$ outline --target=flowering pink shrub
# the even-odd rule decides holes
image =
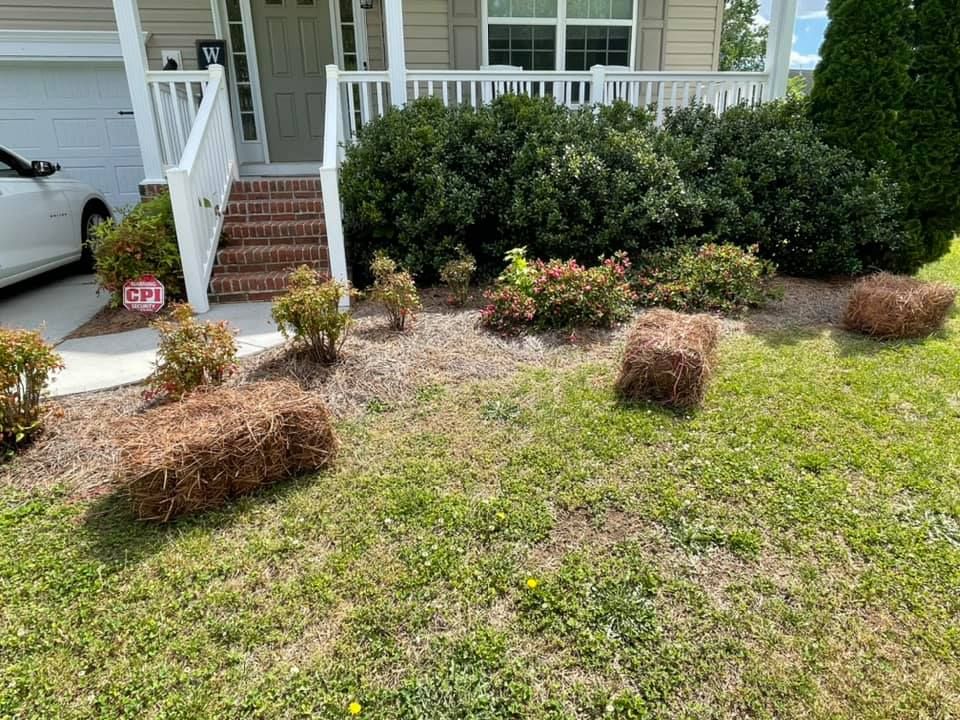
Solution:
[[[610,327],[631,317],[635,297],[626,278],[631,264],[625,253],[619,253],[612,258],[604,259],[599,266],[587,267],[574,260],[527,261],[522,250],[516,250],[507,255],[509,266],[499,278],[495,287],[484,295],[490,303],[481,313],[481,322],[489,328],[503,332],[515,331],[528,326],[544,329],[572,329],[578,327]]]
[[[484,297],[488,300],[489,304],[481,310],[481,324],[495,331],[508,333],[532,324],[536,314],[536,307],[533,299],[514,287],[503,285],[498,286],[485,292]]]

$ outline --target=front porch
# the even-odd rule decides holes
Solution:
[[[403,2],[383,2],[382,15],[384,70],[368,70],[374,55],[361,45],[363,22],[359,0],[323,8],[309,0],[325,32],[305,33],[302,21],[294,48],[299,62],[295,73],[269,39],[263,42],[258,62],[258,39],[288,36],[281,20],[297,21],[293,15],[257,15],[257,8],[267,0],[238,0],[214,7],[217,32],[226,43],[226,68],[216,64],[204,70],[151,71],[144,46],[137,0],[113,0],[148,185],[167,184],[172,198],[189,301],[198,312],[207,312],[210,294],[229,299],[261,299],[283,287],[272,275],[282,263],[312,262],[340,280],[348,279],[337,178],[345,144],[354,140],[358,129],[391,108],[425,96],[439,97],[446,105],[465,104],[477,107],[506,92],[549,97],[568,107],[624,101],[655,110],[658,122],[666,110],[704,102],[720,112],[737,103],[757,104],[784,95],[797,0],[775,2],[764,72],[740,72],[644,70],[636,43],[641,25],[630,25],[630,67],[595,64],[588,69],[543,70],[501,65],[452,70],[453,60],[436,69],[409,68]],[[257,249],[244,251],[218,250],[226,224],[230,243]],[[563,35],[557,30],[559,46],[544,56],[562,66]],[[484,8],[482,61],[492,58],[486,38],[489,19]],[[247,199],[263,204],[264,212],[247,213]],[[211,280],[216,265],[229,279]],[[291,190],[279,180],[268,183],[265,178],[291,178]],[[245,180],[239,201],[235,189],[240,178]],[[640,15],[640,5],[633,3],[633,15]],[[523,54],[506,56],[525,62]],[[312,196],[286,196],[299,191]],[[270,246],[289,244],[281,251]]]

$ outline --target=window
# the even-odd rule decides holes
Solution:
[[[243,140],[247,141],[256,142],[258,138],[253,97],[240,4],[239,0],[226,0],[229,43],[234,73],[240,122]]]
[[[526,70],[554,70],[556,61],[556,35],[554,26],[498,25],[491,25],[489,29],[489,63],[493,65],[508,65],[519,66]]]
[[[634,0],[487,0],[487,64],[516,66],[535,71],[560,70],[585,71],[595,65],[630,66]]]
[[[623,27],[587,26],[569,25],[566,32],[565,70],[587,70],[596,65],[629,66],[630,28]]]

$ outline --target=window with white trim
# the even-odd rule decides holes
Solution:
[[[635,0],[487,0],[487,63],[491,65],[512,65],[535,71],[558,70],[583,71],[595,65],[630,66],[633,34]]]

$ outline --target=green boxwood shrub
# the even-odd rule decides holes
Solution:
[[[786,274],[809,276],[858,273],[877,267],[904,270],[913,255],[907,251],[901,220],[903,213],[897,186],[889,180],[883,166],[868,168],[844,150],[825,145],[807,117],[805,100],[791,99],[754,108],[736,107],[718,117],[708,108],[688,108],[669,115],[657,139],[657,150],[675,159],[688,190],[700,197],[703,204],[703,230],[718,242],[757,247],[759,255],[772,261]]]
[[[479,110],[465,107],[445,108],[437,98],[417,100],[362,128],[358,143],[348,148],[341,179],[349,254],[356,278],[365,282],[371,259],[379,249],[389,253],[426,283],[436,281],[443,264],[457,257],[461,245],[476,258],[480,277],[494,277],[504,252],[525,245],[532,256],[574,258],[582,264],[621,250],[635,255],[688,242],[709,240],[757,248],[760,256],[776,263],[784,273],[803,275],[856,273],[875,268],[905,270],[914,254],[901,227],[902,211],[897,186],[889,181],[882,166],[869,169],[844,151],[824,145],[808,118],[805,102],[794,100],[728,110],[721,118],[703,106],[670,114],[662,130],[654,129],[648,113],[623,104],[573,111],[556,105],[552,99],[505,95]]]
[[[91,246],[95,262],[95,271],[99,286],[111,294],[111,301],[114,306],[120,306],[123,285],[128,281],[137,279],[145,275],[153,275],[164,284],[169,297],[179,298],[185,295],[179,249],[169,193],[162,193],[135,206],[120,221],[108,220],[95,228]]]

